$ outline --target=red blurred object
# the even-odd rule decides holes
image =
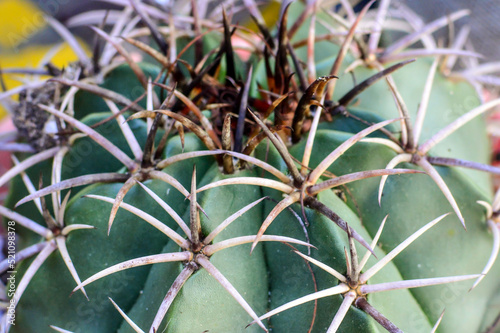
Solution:
[[[0,151],[0,175],[4,174],[10,169],[12,165],[12,161],[9,152]],[[0,133],[11,131],[15,129],[15,127],[10,117],[5,117],[0,123]],[[0,188],[0,204],[2,204],[8,192],[8,183]]]

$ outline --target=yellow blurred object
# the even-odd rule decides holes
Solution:
[[[267,27],[272,27],[276,25],[278,21],[280,12],[281,2],[279,1],[270,1],[260,10]],[[256,24],[250,17],[243,25],[253,31],[258,32],[259,30]]]
[[[3,31],[0,35],[0,46],[4,49],[10,49],[14,48],[31,36],[34,33],[45,26],[43,14],[34,4],[29,1],[23,0],[0,0],[0,31]]]
[[[50,60],[50,62],[58,67],[62,67],[73,61],[78,59],[67,43],[56,45],[28,45],[19,47],[19,44],[23,42],[33,34],[47,26],[43,17],[43,13],[29,1],[25,0],[0,0],[0,28],[3,33],[0,36],[0,68],[36,68],[48,52],[52,52],[54,48],[59,48]],[[7,89],[11,89],[22,84],[15,75],[4,75],[4,79]],[[6,111],[0,105],[0,120],[6,115]],[[29,79],[29,76],[16,76],[19,78]]]

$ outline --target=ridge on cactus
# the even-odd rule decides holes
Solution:
[[[0,185],[9,184],[10,194],[0,212],[7,227],[16,226],[15,271],[8,257],[0,262],[0,270],[8,280],[2,289],[1,332],[243,332],[495,332],[498,321],[500,228],[498,218],[500,192],[494,195],[490,174],[500,174],[500,169],[489,165],[489,140],[482,115],[500,105],[500,99],[484,102],[478,92],[485,81],[492,82],[490,73],[474,62],[480,55],[466,48],[466,31],[460,31],[447,48],[431,34],[468,15],[464,9],[426,24],[403,5],[393,6],[389,0],[371,1],[357,13],[345,0],[338,6],[319,1],[282,3],[276,29],[267,24],[255,1],[213,7],[208,1],[157,3],[114,0],[118,10],[80,14],[64,24],[48,17],[47,22],[74,50],[80,61],[65,68],[55,68],[48,55],[44,66],[49,79],[39,79],[40,68],[7,70],[35,77],[21,87],[0,92],[0,101],[10,108],[18,131],[0,136],[0,149],[11,152],[14,166],[0,177]],[[76,25],[88,25],[96,35],[93,56],[88,56],[68,29]],[[256,29],[238,24],[231,17],[239,11],[248,11]],[[459,60],[468,66],[457,70]]]

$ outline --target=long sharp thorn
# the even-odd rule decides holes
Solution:
[[[340,273],[331,267],[321,262],[298,251],[293,251],[297,254],[306,260],[317,266],[333,276],[342,282],[347,282],[347,279]]]
[[[189,247],[189,243],[182,237],[176,232],[170,228],[164,223],[155,218],[149,214],[131,205],[127,204],[121,201],[118,207],[120,207],[139,217],[161,232],[163,233],[181,247],[185,249]],[[108,197],[97,195],[89,195],[91,194],[85,196],[85,197],[99,200],[110,203],[114,203],[116,201],[113,199]]]
[[[136,267],[158,263],[174,262],[178,262],[191,260],[192,255],[189,251],[183,251],[185,252],[165,253],[132,259],[127,261],[125,261],[107,268],[93,275],[84,281],[75,288],[72,292],[73,293],[89,284],[109,275],[131,268]]]
[[[133,9],[129,5],[128,3],[124,5],[124,10],[120,14],[119,18],[113,26],[110,32],[110,36],[117,36],[121,34],[125,34],[124,28],[128,22],[129,24],[133,13]],[[114,52],[112,52],[112,46],[108,44],[105,44],[101,53],[101,57],[98,61],[100,66],[105,66],[109,64],[111,60],[114,55]],[[137,17],[132,19],[133,20],[138,23]]]
[[[128,119],[134,119],[140,117],[144,115],[149,115],[153,116],[155,112],[158,112],[166,115],[172,118],[181,123],[196,134],[202,140],[209,150],[217,149],[217,147],[221,147],[220,141],[213,130],[212,125],[209,123],[207,118],[202,114],[200,110],[196,107],[199,112],[199,118],[205,130],[205,131],[197,125],[190,120],[183,116],[173,112],[166,110],[158,110],[154,112],[149,111],[145,111],[137,113]],[[174,93],[177,97],[182,96],[178,94]],[[183,98],[186,96],[182,95],[184,97],[180,98],[184,103]],[[189,103],[193,103],[190,100]]]
[[[177,52],[177,35],[173,12],[171,10],[168,15],[168,24],[170,29],[169,40],[170,47],[169,52],[169,61],[172,63],[176,63],[174,62],[179,61],[180,57],[178,53]]]
[[[489,202],[483,201],[481,200],[475,201],[486,209],[486,216],[488,219],[492,217],[494,211],[492,207]]]
[[[375,74],[369,78],[364,81],[360,83],[343,96],[339,101],[339,105],[345,107],[352,102],[353,99],[366,89],[381,79],[389,75],[395,71],[408,64],[413,62],[414,59],[410,60],[407,60],[396,64]]]
[[[275,68],[275,72],[274,79],[276,84],[276,88],[279,90],[284,88],[284,82],[287,75],[286,71],[288,66],[287,55],[287,49],[288,41],[287,32],[288,12],[291,2],[285,5],[287,6],[283,10],[279,26],[278,37],[278,47],[276,57]]]
[[[64,85],[75,87],[110,100],[121,105],[126,106],[134,111],[138,112],[144,109],[138,105],[134,102],[130,100],[122,95],[115,92],[111,90],[100,87],[96,85],[91,84],[79,81],[72,81],[67,79],[59,78],[54,78],[47,81],[49,82],[51,81],[60,83]]]
[[[41,197],[40,199],[42,210],[42,214],[48,229],[53,230],[58,229],[58,227],[59,227],[54,219],[49,212],[47,206],[46,202],[45,197]],[[40,176],[39,187],[43,186],[42,185],[42,178],[40,174]]]
[[[372,241],[373,242],[369,245],[372,249],[376,247],[379,239],[381,235],[387,219],[389,215],[386,215],[380,225],[375,236]],[[362,271],[366,264],[369,258],[372,253],[368,250],[363,257],[359,265],[359,270]]]
[[[315,113],[313,119],[306,142],[302,159],[301,168],[300,173],[305,177],[308,171],[309,164],[312,153],[314,143],[314,139],[316,135],[319,123],[322,112],[322,108],[317,108]]]
[[[179,161],[191,158],[202,156],[216,155],[223,154],[227,154],[242,160],[259,167],[268,172],[280,180],[285,184],[290,182],[289,178],[279,170],[267,163],[258,159],[244,154],[226,150],[218,150],[214,149],[216,150],[206,151],[190,152],[177,155],[168,158],[158,163],[157,166],[158,169],[162,169],[169,165],[173,164]]]
[[[423,34],[427,35],[431,34],[435,31],[461,18],[470,14],[470,10],[461,10],[448,15],[447,15],[427,24],[421,29],[405,36],[386,48],[383,54],[384,56],[395,53],[404,49],[416,42]]]
[[[258,204],[265,199],[267,199],[267,197],[263,197],[247,205],[239,210],[238,211],[227,218],[216,227],[203,241],[203,243],[207,245],[211,243],[217,235],[233,222],[249,210]]]
[[[91,26],[89,27],[100,36],[110,43],[125,60],[132,70],[136,76],[139,81],[146,90],[147,87],[147,79],[144,73],[137,63],[132,59],[130,55],[123,47],[104,31],[96,27]]]
[[[42,249],[46,246],[46,242],[41,242],[43,243],[37,243],[17,252],[16,255],[16,262],[19,263],[26,259],[31,257],[37,254],[42,251]],[[13,270],[11,266],[11,261],[8,257],[0,262],[0,274],[2,274],[9,270]]]
[[[496,223],[489,219],[488,219],[487,223],[493,235],[493,242],[492,251],[489,259],[482,271],[481,274],[469,291],[473,290],[481,281],[488,273],[495,262],[497,258],[498,254],[500,250],[500,227]]]
[[[68,115],[54,108],[39,104],[38,105],[40,108],[62,119],[66,122],[75,127],[92,138],[94,141],[109,152],[121,162],[130,170],[135,169],[136,163],[121,150],[106,138],[100,134],[90,127]]]
[[[238,97],[238,117],[235,135],[234,151],[241,152],[243,147],[243,134],[247,108],[248,104],[248,97],[252,81],[251,81],[253,70],[251,66],[247,74],[247,79]]]
[[[350,23],[354,23],[355,19],[356,21],[356,16],[353,8],[351,4],[348,0],[340,0],[340,2],[342,5],[342,7],[344,10]]]
[[[53,325],[48,326],[55,331],[61,333],[74,333],[74,332],[67,330],[61,328]]]
[[[374,143],[384,145],[389,148],[395,152],[399,154],[404,154],[405,152],[401,147],[399,144],[394,141],[382,138],[365,138],[359,141],[369,143]]]
[[[249,163],[259,167],[268,172],[279,179],[284,183],[286,184],[290,183],[290,179],[283,173],[274,167],[267,163],[256,158],[240,153],[228,151],[226,151],[225,154],[230,154],[235,157],[245,161]]]
[[[200,219],[197,202],[196,179],[196,166],[193,166],[193,169],[191,182],[190,205],[190,219],[191,241],[194,246],[199,246],[200,240],[201,228]]]
[[[175,298],[185,283],[189,278],[199,267],[194,263],[188,263],[181,272],[172,284],[170,288],[164,298],[156,314],[152,324],[150,328],[150,333],[157,332],[161,323],[169,309]]]
[[[458,56],[464,57],[481,58],[484,56],[479,53],[468,51],[451,49],[443,48],[435,48],[433,49],[413,49],[408,51],[404,51],[396,54],[380,57],[379,61],[384,64],[393,62],[398,61],[402,61],[406,59],[420,58],[424,57],[447,56],[453,55]]]
[[[16,308],[19,301],[25,290],[38,270],[42,265],[48,257],[57,247],[55,241],[49,241],[32,262],[24,274],[20,281],[12,298],[14,301],[9,305],[13,305],[14,308]]]
[[[200,265],[204,267],[207,272],[219,282],[229,293],[243,308],[258,324],[264,331],[268,332],[268,331],[251,307],[243,298],[234,287],[214,265],[203,255],[197,255],[196,260]]]
[[[292,91],[288,93],[280,96],[278,98],[273,101],[266,111],[262,114],[261,114],[263,119],[267,119],[272,112],[286,99],[291,95],[292,95]]]
[[[496,61],[498,62],[490,62],[483,64],[475,66],[464,71],[462,73],[471,75],[476,76],[477,76],[496,73],[500,70],[500,62]],[[4,72],[6,72],[5,69]]]
[[[81,224],[71,224],[66,226],[61,230],[61,234],[64,236],[66,236],[71,232],[76,230],[91,229],[96,229],[96,227],[91,225]]]
[[[35,75],[52,76],[55,74],[50,71],[45,69],[35,68],[1,68],[0,73],[5,74],[12,74],[31,75]]]
[[[381,128],[400,119],[390,119],[371,126],[365,129],[354,135],[339,146],[331,153],[326,157],[323,160],[309,175],[308,180],[309,184],[315,184],[317,181],[333,162],[357,142],[368,135]]]
[[[350,291],[344,295],[344,299],[336,313],[332,322],[329,327],[327,331],[327,333],[336,333],[339,327],[346,315],[352,304],[356,298],[356,294],[354,291]]]
[[[400,154],[398,155],[397,155],[387,164],[386,169],[392,169],[394,168],[401,163],[408,162],[412,161],[412,156],[409,154]],[[381,201],[385,184],[389,176],[385,175],[380,178],[382,179],[381,180],[379,185],[378,196],[378,201],[380,207],[381,205]]]
[[[136,2],[136,0],[129,0],[132,6],[138,15],[139,15],[150,31],[153,38],[159,47],[163,54],[167,54],[168,50],[168,46],[165,40],[159,31],[156,25],[150,18],[147,12],[140,6]]]
[[[320,213],[329,219],[347,233],[348,223],[324,204],[318,200],[312,197],[305,198],[306,205]],[[351,229],[351,233],[352,237],[358,241],[358,242],[375,256],[375,254],[370,246],[355,230]]]
[[[290,193],[295,189],[290,186],[279,181],[274,180],[255,177],[236,177],[232,178],[224,179],[210,183],[198,189],[197,192],[201,192],[217,187],[221,186],[234,185],[242,185],[240,184],[261,186],[275,189],[284,193]]]
[[[344,293],[348,291],[349,287],[345,284],[342,283],[334,287],[329,288],[301,297],[283,305],[267,313],[259,318],[261,320],[269,318],[277,314],[302,304],[315,300],[327,297]],[[254,324],[256,322],[252,322],[250,325]]]
[[[113,173],[104,173],[98,174],[86,175],[65,180],[62,181],[39,190],[27,196],[16,203],[15,208],[25,203],[39,198],[51,193],[74,187],[91,184],[97,183],[120,182],[124,182],[131,177],[127,174]]]
[[[465,230],[466,228],[464,218],[458,205],[447,185],[437,171],[425,158],[421,158],[415,163],[423,168],[425,172],[429,175],[439,188],[450,204],[455,212]]]
[[[167,142],[170,136],[170,134],[174,125],[174,122],[170,122],[164,132],[160,140],[153,156],[153,160],[156,161],[161,161],[162,159],[163,153],[165,150],[166,145],[167,147]]]
[[[135,136],[129,125],[125,120],[124,116],[120,114],[120,111],[116,105],[111,101],[104,99],[107,105],[113,114],[117,115],[116,119],[119,126],[121,130],[123,135],[125,138],[129,147],[134,155],[136,160],[140,160],[143,154],[142,149]]]
[[[69,149],[68,146],[63,146],[55,156],[54,156],[52,165],[51,180],[52,185],[61,181],[62,174],[61,176],[62,171],[63,159]],[[55,220],[59,227],[62,227],[63,225],[58,223],[62,220],[62,216],[60,216],[60,212],[61,194],[60,192],[53,192],[51,196],[52,198],[52,204],[54,215]]]
[[[308,85],[307,82],[302,65],[295,51],[293,46],[289,43],[288,42],[287,49],[288,51],[293,63],[299,83],[299,87],[300,91],[304,91],[306,90]]]
[[[437,330],[443,318],[445,313],[445,309],[444,309],[441,314],[440,316],[433,327],[430,333],[435,333]]]
[[[151,179],[158,179],[163,181],[169,184],[176,189],[186,197],[190,196],[190,194],[183,186],[178,180],[164,172],[154,170],[156,171],[151,171],[149,175],[150,175]]]
[[[498,327],[500,327],[500,314],[498,314],[491,324],[490,324],[485,332],[486,333],[494,333],[496,332]]]
[[[161,161],[156,164],[157,169],[163,169],[167,167],[168,166],[187,159],[195,158],[205,156],[211,156],[220,154],[224,154],[227,152],[224,150],[206,150],[208,151],[203,151],[189,152],[183,153],[169,157]]]
[[[55,156],[60,149],[60,147],[56,147],[49,149],[36,154],[24,160],[10,169],[4,174],[0,178],[0,186],[6,185],[5,184],[17,175],[23,172],[32,166]]]
[[[391,0],[381,0],[379,4],[375,19],[374,31],[371,34],[368,43],[368,50],[369,56],[375,56],[376,51],[379,43],[383,27],[384,22],[386,18],[389,7]]]
[[[191,240],[191,233],[189,228],[179,215],[162,199],[159,196],[146,186],[140,182],[136,182],[162,207],[171,217],[172,217],[179,226],[184,232],[188,238],[189,239]]]
[[[222,131],[221,138],[222,149],[226,150],[231,150],[232,146],[231,129],[231,115],[227,113],[224,119]],[[223,164],[223,169],[225,174],[234,174],[234,165],[232,156],[228,155],[224,155],[222,160]],[[243,139],[241,136],[241,140]]]
[[[287,149],[284,145],[269,129],[260,118],[256,115],[248,108],[248,111],[266,134],[278,151],[283,159],[288,168],[290,173],[294,179],[295,182],[302,182],[303,178],[298,170]]]
[[[0,143],[0,151],[2,151],[14,153],[36,153],[36,151],[31,145],[22,143],[17,143],[14,142],[10,143]]]
[[[101,72],[101,68],[99,62],[102,50],[100,41],[98,36],[96,35],[95,35],[92,42],[93,43],[92,60],[92,67],[93,73],[97,73]],[[110,10],[105,10],[105,12],[99,24],[99,28],[102,30],[105,29],[106,23],[108,19],[110,12]]]
[[[348,232],[347,232],[349,244],[350,255],[351,259],[352,271],[351,277],[352,281],[357,281],[359,276],[360,271],[359,264],[358,260],[359,260],[356,248],[354,241],[354,239],[351,234],[352,230],[349,226],[348,228]]]
[[[469,36],[471,28],[470,26],[463,26],[460,30],[455,39],[452,46],[453,49],[463,49],[465,48],[465,44],[469,41]],[[442,67],[442,71],[443,71],[445,75],[450,73],[455,65],[459,57],[455,55],[451,55],[453,56],[448,56]]]
[[[109,236],[114,220],[118,211],[118,210],[122,204],[125,196],[131,188],[135,185],[136,181],[137,180],[133,178],[135,177],[130,177],[124,184],[120,189],[117,194],[114,201],[110,214],[108,222],[108,228],[107,232],[108,236]]]
[[[500,99],[496,99],[477,107],[463,115],[438,132],[424,143],[419,146],[418,150],[421,154],[425,154],[437,144],[461,127],[470,121],[474,118],[496,106],[500,104]]]
[[[315,27],[316,23],[317,1],[315,3],[311,5],[313,7],[310,21],[308,37],[307,38],[307,62],[308,80],[310,83],[314,81],[316,77],[315,61],[314,57],[315,57],[314,47],[315,43],[316,31]]]
[[[32,194],[36,192],[36,189],[28,175],[27,176],[26,172],[21,172],[21,176],[24,183],[29,193]],[[43,215],[40,199],[38,198],[34,202],[41,216],[42,215]],[[18,159],[13,155],[11,155],[14,165],[18,165],[19,163]],[[15,209],[18,206],[14,206]]]
[[[400,142],[403,148],[413,143],[413,134],[412,125],[410,119],[410,114],[407,107],[405,102],[398,89],[394,80],[391,75],[386,76],[386,81],[393,96],[395,101],[398,112],[401,118],[401,138]],[[381,64],[379,68],[384,68]]]
[[[162,115],[158,113],[152,121],[150,125],[148,130],[146,142],[144,148],[144,153],[142,157],[142,167],[145,168],[152,166],[154,155],[154,149],[156,134],[160,126],[160,122],[162,118]]]
[[[414,126],[414,137],[413,146],[409,148],[418,147],[418,141],[419,143],[420,136],[428,106],[429,101],[433,82],[436,71],[440,59],[438,56],[433,63],[429,72],[420,103],[417,114]]]
[[[138,325],[134,323],[131,319],[109,296],[108,298],[111,302],[115,308],[120,314],[122,317],[131,327],[136,333],[144,333],[144,332]]]
[[[310,195],[314,195],[324,190],[339,186],[356,181],[369,178],[384,176],[387,177],[390,175],[394,175],[424,173],[424,172],[418,170],[408,169],[378,169],[376,170],[371,170],[363,171],[345,175],[327,180],[321,183],[316,184],[308,187],[306,192]]]
[[[464,281],[478,278],[481,274],[475,274],[471,275],[463,275],[447,277],[433,278],[406,280],[394,282],[390,282],[370,285],[363,285],[360,287],[360,291],[367,294],[402,289],[406,289],[415,288],[445,284],[456,282]]]
[[[360,275],[359,282],[361,283],[365,283],[372,277],[381,269],[388,263],[393,259],[414,241],[418,238],[424,233],[451,213],[446,213],[433,220],[422,227],[414,233],[401,243],[373,266],[365,272]]]
[[[65,26],[55,19],[48,16],[44,16],[47,23],[54,28],[54,29],[70,46],[77,56],[79,60],[85,68],[92,63],[84,50],[73,35]]]
[[[358,26],[365,14],[375,1],[376,0],[372,0],[366,4],[360,12],[350,28],[347,35],[344,40],[338,53],[335,61],[330,71],[330,75],[338,76],[340,68],[345,57],[349,49],[355,33]],[[327,96],[328,101],[332,97],[335,89],[336,81],[329,84]]]
[[[254,234],[249,236],[245,236],[237,237],[222,241],[211,245],[207,245],[204,249],[204,254],[210,256],[219,251],[232,247],[244,244],[251,243],[255,240]],[[281,236],[271,235],[263,235],[260,239],[261,242],[265,241],[268,242],[278,242],[296,244],[308,247],[315,247],[306,242],[298,240],[293,238]]]
[[[16,212],[10,210],[0,205],[0,214],[11,220],[15,221],[21,225],[34,232],[46,239],[51,235],[51,231],[48,229],[42,226],[38,223]]]
[[[227,68],[227,76],[236,81],[236,72],[235,68],[234,55],[231,40],[231,31],[227,17],[224,8],[222,8],[223,23],[224,31],[224,51],[226,56]]]
[[[255,0],[243,0],[244,5],[245,7],[252,16],[253,20],[262,25],[265,26],[265,22],[263,17],[256,4]]]
[[[36,89],[41,87],[45,85],[47,81],[36,81],[38,82],[27,83],[29,84],[24,84],[21,86],[16,87],[1,93],[0,94],[0,101],[9,97],[17,94],[24,90],[29,89]]]
[[[287,207],[300,200],[300,195],[298,192],[294,192],[278,203],[269,214],[262,224],[253,243],[252,242],[251,253],[252,253],[254,249],[260,240],[266,230],[269,226],[280,213]]]
[[[344,247],[344,254],[346,266],[346,275],[349,280],[352,280],[352,268],[351,261],[348,254],[346,247]]]
[[[426,156],[426,158],[432,165],[453,166],[463,167],[495,174],[500,174],[500,168],[493,166],[466,160],[451,158],[438,157]]]
[[[200,21],[200,15],[197,3],[197,1],[193,0],[191,0],[191,13],[193,18],[193,22],[192,26],[194,31],[194,36],[198,36],[202,33]],[[203,51],[203,41],[200,39],[196,41],[194,45],[195,63],[200,63],[203,57],[204,52]]]
[[[355,302],[355,306],[359,308],[369,315],[374,319],[383,327],[390,333],[402,333],[404,332],[391,322],[382,314],[367,302],[366,298],[362,297],[358,297]]]
[[[169,59],[155,49],[147,44],[146,44],[134,39],[125,37],[120,37],[122,38],[128,43],[138,48],[149,55],[161,64],[163,67],[168,68],[170,67]]]
[[[184,152],[185,144],[185,134],[183,125],[180,122],[176,121],[175,120],[174,126],[176,129],[180,140],[182,152]],[[195,133],[196,135],[196,132]]]
[[[77,285],[81,284],[81,281],[75,268],[72,261],[66,246],[66,238],[63,236],[59,236],[55,238],[59,252],[68,269]],[[85,297],[89,300],[86,292],[84,288],[81,289],[81,290]]]

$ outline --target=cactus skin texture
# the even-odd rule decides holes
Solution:
[[[347,8],[347,19],[299,1],[283,8],[277,31],[268,32],[253,1],[244,2],[261,29],[249,35],[255,44],[248,62],[240,59],[232,42],[245,29],[230,25],[223,11],[217,21],[200,26],[200,12],[189,17],[195,28],[184,23],[167,32],[158,9],[132,0],[134,10],[148,28],[118,28],[119,35],[140,37],[118,39],[94,28],[104,46],[93,60],[80,58],[78,80],[63,73],[54,77],[60,99],[33,108],[50,114],[49,121],[57,123],[56,146],[34,152],[20,137],[16,166],[0,179],[0,184],[10,181],[10,194],[0,212],[7,221],[15,220],[19,261],[16,268],[15,325],[10,324],[7,311],[2,315],[3,332],[260,332],[484,332],[495,321],[500,265],[495,260],[499,239],[498,222],[499,198],[494,198],[490,172],[499,173],[489,162],[489,142],[482,114],[500,103],[498,99],[483,105],[473,84],[449,74],[453,66],[446,57],[474,57],[474,53],[457,48],[432,50],[425,27],[410,40],[424,40],[425,49],[408,48],[411,44],[393,40],[390,32],[371,31],[365,42],[357,29],[381,25],[390,1],[381,1],[375,9],[372,2],[356,15]],[[132,62],[131,52],[141,52],[144,62]],[[415,61],[396,63],[407,58],[421,56]],[[460,11],[449,18],[455,20],[463,16]],[[126,20],[130,7],[119,14]],[[66,30],[52,21],[58,33]]]

